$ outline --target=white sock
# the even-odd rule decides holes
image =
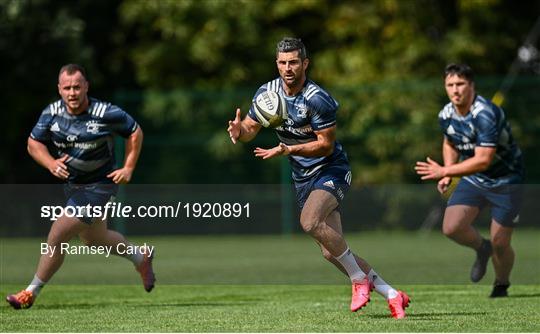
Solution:
[[[334,258],[344,267],[347,272],[352,282],[359,282],[365,278],[366,274],[362,271],[358,265],[354,256],[348,247],[345,252],[339,256]]]
[[[375,291],[387,299],[391,299],[396,297],[398,296],[398,292],[384,281],[372,268],[368,274],[369,281],[370,280],[374,285],[374,287]]]
[[[30,291],[31,291],[34,296],[37,296],[39,293],[41,289],[47,283],[45,282],[44,282],[35,275],[34,276],[34,277],[30,284],[25,290]]]
[[[132,262],[135,266],[139,266],[143,261],[144,257],[144,255],[141,251],[140,247],[134,247],[134,254],[126,254],[126,256],[125,257]]]

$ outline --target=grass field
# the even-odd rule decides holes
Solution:
[[[385,300],[374,293],[371,303],[357,315],[348,311],[350,288],[346,278],[319,256],[317,248],[309,238],[302,236],[188,236],[133,238],[138,243],[147,242],[156,246],[155,268],[158,284],[151,294],[144,292],[132,265],[124,259],[85,255],[68,255],[63,267],[41,294],[36,304],[30,310],[14,311],[4,302],[0,307],[0,331],[6,332],[301,332],[540,332],[540,230],[517,230],[513,240],[517,256],[512,279],[511,298],[487,299],[493,278],[492,267],[481,283],[476,285],[468,282],[468,272],[474,257],[473,253],[452,243],[437,233],[428,234],[374,232],[348,235],[349,243],[355,251],[365,257],[386,280],[410,294],[412,301],[406,320],[398,321],[390,318]],[[25,287],[33,275],[39,252],[40,239],[0,239],[0,294],[5,295]]]

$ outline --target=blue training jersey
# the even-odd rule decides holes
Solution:
[[[90,98],[88,109],[80,115],[73,115],[68,112],[63,100],[59,100],[47,106],[43,111],[37,123],[31,132],[30,137],[47,145],[50,149],[53,156],[58,158],[67,154],[69,158],[65,161],[69,174],[68,183],[83,184],[98,182],[111,182],[105,176],[117,168],[114,153],[114,135],[117,134],[125,138],[129,137],[139,126],[132,117],[120,108],[109,103]]]
[[[469,113],[462,117],[455,109],[452,103],[448,103],[439,113],[439,122],[445,137],[452,143],[459,153],[462,160],[474,157],[474,150],[476,146],[496,148],[496,152],[491,164],[485,171],[463,177],[477,186],[489,189],[503,185],[521,183],[524,176],[524,170],[521,151],[513,138],[510,126],[507,121],[503,110],[482,96],[476,95]]]
[[[301,144],[318,140],[314,131],[322,130],[336,125],[336,113],[339,105],[335,99],[319,86],[310,80],[306,80],[303,88],[296,96],[287,96],[282,87],[282,78],[277,78],[261,86],[257,91],[253,99],[253,103],[259,94],[268,90],[274,91],[285,98],[288,114],[288,118],[284,124],[275,129],[278,139],[286,145],[292,145]],[[348,162],[347,157],[340,143],[335,141],[333,154],[325,157],[304,157],[296,155],[290,155],[289,158],[293,173],[293,180],[297,182],[302,182],[316,175],[325,166],[329,164],[335,165],[339,164],[348,168]],[[258,122],[252,106],[248,115],[254,120]]]

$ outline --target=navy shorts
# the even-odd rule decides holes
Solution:
[[[316,189],[321,189],[330,192],[337,200],[340,205],[350,187],[351,179],[351,172],[348,165],[329,165],[331,166],[323,167],[322,169],[318,174],[303,182],[295,182],[295,185],[297,197],[297,202],[300,209],[302,209],[310,193]]]
[[[114,201],[114,198],[118,190],[118,185],[111,183],[93,183],[89,184],[82,184],[78,185],[72,184],[64,184],[64,192],[67,199],[66,206],[75,207],[85,207],[88,205],[93,206],[103,206],[110,201]],[[84,217],[77,217],[85,223],[90,224],[93,218],[89,215],[84,215]]]
[[[477,207],[481,210],[486,206],[491,206],[491,217],[498,223],[506,227],[515,227],[519,219],[519,212],[521,207],[523,194],[523,186],[519,184],[510,184],[491,189],[487,189],[481,188],[462,178],[459,182],[449,200],[447,206],[458,205],[464,205]]]

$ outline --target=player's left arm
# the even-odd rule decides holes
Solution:
[[[114,171],[107,175],[107,177],[113,179],[111,180],[117,184],[124,184],[130,182],[132,175],[137,163],[140,153],[142,147],[143,137],[143,133],[139,125],[136,129],[126,140],[125,151],[125,157],[123,167]]]
[[[269,149],[263,149],[258,147],[254,150],[255,156],[267,159],[277,156],[284,155],[296,155],[306,157],[319,157],[328,156],[332,154],[334,150],[334,145],[336,137],[336,125],[331,126],[331,127],[319,130],[314,132],[317,138],[315,141],[301,144],[291,145],[287,145],[281,142],[279,145]]]
[[[262,127],[259,123],[254,120],[247,114],[243,120],[241,118],[241,109],[237,107],[235,119],[228,122],[228,130],[229,136],[233,144],[236,144],[237,141],[248,142],[255,138],[258,133]]]
[[[499,125],[500,115],[494,111],[486,108],[476,112],[471,121],[477,132],[474,152],[473,156],[458,163],[447,166],[441,166],[435,161],[428,157],[426,162],[418,162],[416,170],[419,175],[422,175],[421,180],[427,180],[432,179],[437,180],[445,177],[464,176],[473,174],[484,171],[489,168],[495,156],[500,135],[500,130]]]
[[[489,167],[495,155],[496,151],[496,147],[485,147],[477,146],[475,148],[475,152],[474,156],[452,165],[446,166],[442,166],[437,162],[428,157],[426,162],[419,161],[416,165],[416,172],[420,175],[422,180],[438,180],[444,177],[464,176],[484,171]]]
[[[310,110],[311,125],[316,136],[316,140],[302,144],[288,145],[281,143],[277,146],[270,149],[255,148],[254,152],[256,156],[266,159],[281,155],[295,155],[305,157],[323,157],[331,155],[334,150],[336,138],[336,114],[338,106],[337,102],[329,95],[323,92],[315,94],[308,102],[308,107]]]

